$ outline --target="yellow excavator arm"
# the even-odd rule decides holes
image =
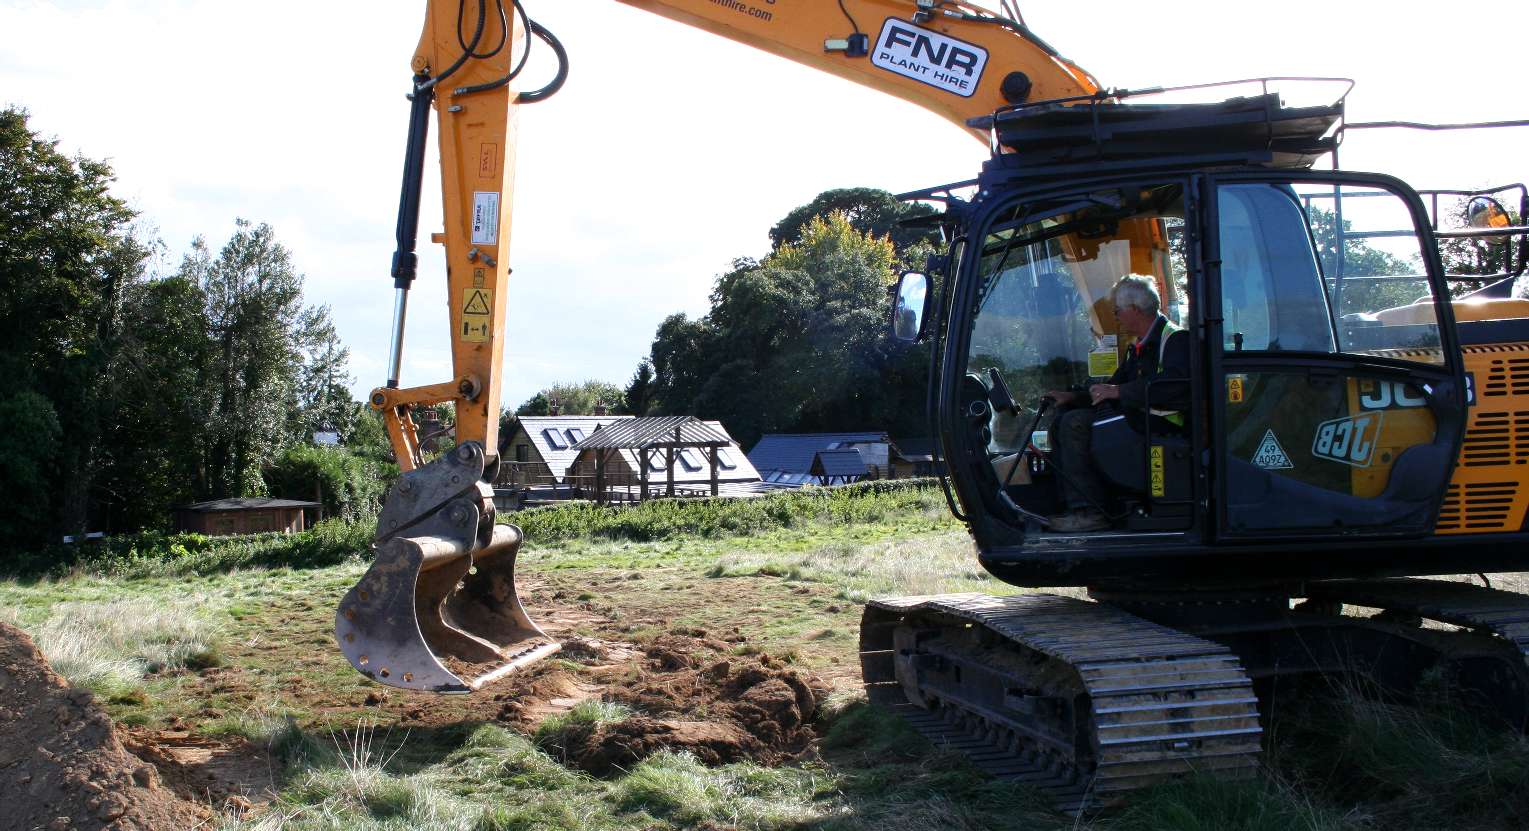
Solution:
[[[526,616],[515,590],[513,568],[520,530],[495,524],[491,484],[497,469],[517,109],[553,94],[567,76],[568,56],[555,37],[528,15],[521,0],[428,0],[423,33],[413,59],[412,105],[394,258],[395,308],[387,385],[371,392],[370,404],[382,414],[403,476],[389,494],[379,519],[374,565],[344,599],[336,619],[341,648],[360,672],[393,686],[445,692],[473,690],[558,649]],[[988,132],[967,122],[1019,102],[1091,95],[1099,91],[1095,81],[1016,21],[969,2],[937,0],[618,0],[631,5],[910,101],[961,126],[986,143]],[[438,128],[445,229],[431,238],[445,245],[454,377],[424,386],[401,387],[403,340],[409,293],[417,271],[416,247],[427,138],[432,120]],[[445,401],[455,403],[457,450],[425,465],[410,411]],[[538,39],[551,48],[560,62],[557,77],[543,90],[516,91],[531,46]]]

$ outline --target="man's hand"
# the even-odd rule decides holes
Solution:
[[[1064,407],[1069,406],[1075,403],[1078,397],[1078,393],[1067,391],[1057,391],[1053,390],[1045,393],[1043,397],[1048,398],[1055,402],[1058,407]]]
[[[1105,401],[1114,400],[1119,400],[1119,386],[1108,384],[1097,384],[1090,387],[1089,392],[1092,405],[1097,405]]]

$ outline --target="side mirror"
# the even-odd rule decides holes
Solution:
[[[1511,217],[1503,206],[1495,199],[1484,196],[1478,196],[1471,199],[1466,206],[1466,217],[1468,226],[1475,229],[1505,228],[1512,225]]]
[[[902,274],[893,291],[893,303],[891,315],[891,327],[893,336],[898,340],[910,343],[918,341],[923,333],[924,316],[927,309],[928,293],[928,278],[924,273],[910,271]]]

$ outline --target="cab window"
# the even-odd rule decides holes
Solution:
[[[1022,204],[988,230],[975,278],[978,282],[966,371],[984,377],[990,367],[999,370],[1018,403],[1031,406],[1046,390],[1063,389],[1113,374],[1129,344],[1115,321],[1110,292],[1127,273],[1157,277],[1163,313],[1178,324],[1186,317],[1186,275],[1183,252],[1183,188],[1175,185],[1112,189],[1050,202]]]
[[[1429,363],[1442,363],[1437,315],[1421,251],[1421,242],[1406,203],[1398,195],[1367,185],[1261,183],[1224,185],[1218,191],[1222,269],[1223,348],[1228,352],[1291,351],[1358,354]]]

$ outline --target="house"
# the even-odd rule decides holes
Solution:
[[[175,509],[175,526],[178,531],[193,532],[216,536],[270,532],[294,533],[303,531],[306,526],[305,511],[312,510],[316,512],[322,507],[320,503],[266,498],[230,498],[199,503]]]
[[[860,452],[853,448],[819,450],[815,455],[809,473],[823,485],[846,484],[863,480],[868,476],[869,470]]]
[[[886,432],[845,432],[840,433],[788,434],[766,434],[749,453],[749,458],[764,482],[788,486],[829,483],[814,473],[814,463],[821,451],[853,450],[858,452],[866,470],[859,478],[879,479],[907,477],[913,474],[913,464],[903,457]],[[845,457],[831,462],[839,470],[847,470]],[[823,475],[839,478],[849,474],[843,472]]]
[[[567,481],[601,502],[639,501],[658,496],[746,496],[768,491],[748,459],[720,422],[702,420],[687,416],[636,418],[607,424],[574,447],[577,454],[567,473]]]
[[[496,486],[505,488],[563,485],[567,472],[577,454],[572,448],[603,426],[634,418],[628,415],[573,416],[556,415],[552,416],[518,416],[509,435],[501,438],[500,450],[502,462]]]
[[[897,458],[893,461],[896,472],[892,478],[913,477],[930,477],[940,475],[943,465],[943,460],[937,462],[935,455],[936,447],[934,439],[925,437],[919,438],[899,438],[893,440],[893,446],[897,451]]]

